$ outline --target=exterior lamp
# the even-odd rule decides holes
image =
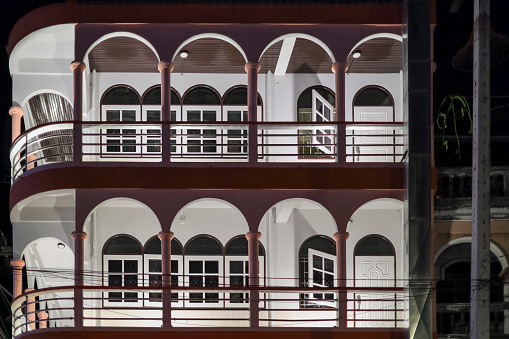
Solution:
[[[188,51],[184,50],[181,50],[179,54],[182,59],[183,59],[187,58],[189,54]]]
[[[61,242],[60,241],[57,245],[58,248],[60,249],[64,249],[65,248],[65,244]]]
[[[358,59],[361,55],[361,53],[362,55],[361,50],[354,50],[352,54],[353,59]]]

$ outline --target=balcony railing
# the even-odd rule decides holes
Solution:
[[[253,288],[235,287],[171,287],[171,306],[163,306],[171,310],[171,327],[250,327],[250,319],[253,311],[258,313],[259,327],[337,327],[340,315],[338,305],[346,305],[346,324],[348,328],[401,328],[404,324],[404,304],[406,293],[403,288],[350,288],[346,289],[330,288],[266,287]],[[91,327],[141,327],[170,328],[163,325],[163,316],[162,289],[150,287],[116,287],[94,286],[81,288],[70,286],[35,290],[15,298],[11,306],[13,337],[26,332],[48,327],[66,328]],[[250,299],[254,292],[259,303],[254,310]],[[346,303],[338,301],[340,295],[347,294]],[[327,296],[326,300],[318,296]]]
[[[309,123],[275,122],[239,123],[219,122],[215,123],[205,122],[79,122],[61,122],[41,125],[28,130],[13,143],[10,155],[12,167],[12,177],[13,181],[22,173],[36,166],[77,161],[88,162],[120,161],[129,162],[248,162],[252,165],[264,163],[289,162],[326,162],[344,165],[357,162],[370,163],[393,163],[402,161],[404,152],[402,123]],[[73,141],[73,134],[75,130],[82,134],[82,142],[76,156]],[[342,130],[343,140],[338,140],[338,128]],[[256,131],[256,137],[250,138],[249,130]],[[169,154],[168,160],[164,160],[164,153]]]

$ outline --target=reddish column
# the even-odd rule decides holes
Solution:
[[[250,287],[259,287],[259,239],[262,233],[258,232],[249,232],[245,234],[248,241],[248,250],[249,284]],[[259,327],[259,292],[256,290],[250,290],[250,327]]]
[[[81,124],[82,120],[83,98],[83,73],[86,69],[86,65],[82,62],[72,62],[70,66],[73,74],[73,96],[74,100],[73,104],[74,109],[73,114],[74,125],[73,130],[73,135],[74,161],[76,165],[80,165],[82,161],[82,126]]]
[[[22,294],[23,279],[22,274],[22,270],[25,265],[25,264],[24,260],[20,259],[13,259],[9,262],[13,269],[13,300],[17,297]]]
[[[36,312],[35,297],[30,295],[29,295],[26,300],[27,303],[26,308],[26,320],[31,329],[36,329],[36,321],[35,323],[36,317]],[[33,291],[35,290],[31,288],[27,288],[24,293],[28,293]]]
[[[23,116],[23,112],[22,108],[17,106],[14,106],[9,109],[9,114],[12,118],[12,142],[14,142],[17,137],[21,134],[21,119]]]
[[[335,62],[332,66],[332,70],[335,75],[335,106],[336,110],[337,130],[337,157],[336,161],[341,164],[344,164],[346,161],[346,127],[344,123],[345,121],[345,73],[347,65],[345,62]]]
[[[248,130],[248,159],[249,163],[257,163],[258,154],[257,123],[257,82],[258,72],[261,67],[260,63],[256,62],[248,62],[245,66],[245,70],[248,76],[247,93],[247,97],[248,119],[250,123]]]
[[[169,329],[171,326],[171,289],[169,288],[171,285],[171,242],[174,237],[174,233],[169,231],[162,231],[157,235],[161,241],[162,270],[163,301],[163,329]]]
[[[39,329],[46,328],[47,328],[47,320],[49,316],[47,312],[45,311],[40,311],[36,313],[39,320],[38,325],[39,323]]]
[[[169,62],[161,61],[158,65],[158,69],[161,75],[161,121],[165,123],[162,124],[161,142],[162,146],[162,162],[166,163],[170,162],[171,154],[171,146],[170,137],[171,131],[170,126],[167,122],[171,121],[171,95],[170,74],[174,68],[173,64]]]
[[[84,242],[87,236],[86,232],[80,231],[74,231],[71,235],[75,242],[75,276],[74,303],[74,325],[77,330],[82,329],[83,325],[83,297],[84,275]]]
[[[333,235],[333,237],[336,243],[336,260],[337,282],[337,287],[340,287],[340,291],[338,294],[338,327],[345,330],[347,323],[347,294],[345,289],[347,285],[346,268],[346,241],[350,234],[346,232],[342,233],[338,232]]]

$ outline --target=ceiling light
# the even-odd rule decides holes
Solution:
[[[359,58],[361,55],[361,50],[355,50],[354,52],[353,50],[352,57],[355,59]]]
[[[184,50],[180,51],[179,56],[180,54],[180,57],[184,59],[188,57],[189,53],[187,52],[189,51]]]
[[[58,248],[60,249],[64,249],[65,248],[65,244],[61,242],[60,241],[57,245]]]

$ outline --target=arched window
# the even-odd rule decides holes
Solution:
[[[335,113],[335,99],[334,92],[327,88],[319,86],[314,86],[308,88],[301,93],[297,101],[298,116],[298,122],[330,122],[336,120]],[[299,133],[303,135],[299,137],[299,153],[300,157],[309,158],[326,157],[333,152],[335,143],[334,134],[334,130],[322,126],[312,130],[300,130]]]
[[[138,286],[140,277],[142,272],[142,248],[139,242],[131,236],[127,235],[118,235],[109,239],[104,246],[103,251],[103,269],[105,281],[103,282],[108,286]],[[121,302],[140,303],[138,292],[109,292],[107,302],[112,303]]]
[[[126,123],[140,121],[140,99],[138,93],[133,89],[125,85],[113,87],[105,92],[101,101],[102,119],[104,121],[111,122]],[[140,152],[139,143],[140,145],[140,131],[135,128],[129,128],[129,125],[120,129],[113,128],[102,131],[103,136],[102,145],[107,144],[102,150],[103,155],[107,154],[110,155],[117,153],[128,154],[135,154]]]
[[[235,86],[226,92],[223,98],[223,111],[225,115],[225,120],[229,122],[248,122],[247,101],[247,86]],[[228,139],[227,140],[227,147],[226,151],[229,153],[247,153],[247,125],[241,130],[228,129],[227,132]],[[258,94],[257,101],[257,120],[262,122],[262,106],[260,97]]]
[[[348,161],[359,162],[394,162],[396,154],[402,153],[403,149],[403,140],[400,131],[381,128],[374,128],[373,130],[351,131],[347,131],[347,145],[350,145],[347,153],[349,154]],[[372,85],[359,89],[354,97],[352,108],[353,106],[352,122],[377,123],[396,122],[394,107],[394,101],[389,91],[379,86]]]
[[[220,113],[221,109],[221,104],[219,94],[211,88],[203,85],[192,88],[184,95],[183,102],[183,120],[190,122],[212,122],[221,121]],[[221,138],[217,136],[217,130],[209,128],[198,129],[194,128],[183,130],[183,144],[187,145],[183,151],[187,153],[217,153],[221,150],[217,146]]]
[[[228,242],[225,251],[225,282],[227,286],[238,286],[249,287],[249,282],[248,242],[245,235],[239,235]],[[226,297],[227,304],[240,304],[249,302],[249,294],[237,293],[229,293]],[[259,245],[259,268],[259,285],[264,287],[264,281],[265,259],[264,261],[265,252],[261,242]]]
[[[157,235],[147,241],[144,248],[144,276],[145,286],[158,287],[162,286],[162,269],[161,246],[161,241]],[[181,243],[174,237],[171,242],[171,282],[172,286],[183,286],[183,253]],[[162,300],[162,293],[157,293],[153,292],[146,295],[147,300],[146,305],[153,305],[153,303],[160,303]],[[182,298],[176,293],[171,294],[172,299],[171,299],[175,306],[182,304]],[[155,305],[160,306],[160,304]]]
[[[142,103],[142,116],[144,121],[152,121],[157,122],[161,121],[161,87],[159,84],[148,89],[143,96]],[[160,128],[155,129],[149,128],[146,132],[143,142],[145,146],[144,153],[151,154],[160,154],[161,150],[160,146],[153,146],[161,144],[161,132]],[[171,91],[170,118],[171,121],[181,121],[181,101],[178,93],[172,87]],[[174,153],[177,151],[176,144],[177,144],[176,129],[171,129],[171,152]]]
[[[301,287],[333,287],[336,276],[336,248],[335,243],[331,238],[319,235],[308,238],[301,246],[299,252],[299,282]],[[302,295],[301,307],[318,307],[329,306],[333,307],[334,293],[311,293]]]
[[[203,286],[210,287],[223,285],[223,248],[220,242],[216,239],[207,235],[200,235],[190,240],[185,247],[185,266],[186,270],[185,284],[188,286]],[[188,306],[199,306],[205,303],[219,304],[220,298],[219,293],[189,293],[188,300]]]

